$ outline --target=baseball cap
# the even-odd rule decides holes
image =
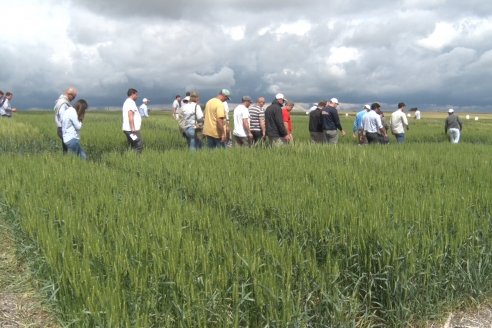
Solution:
[[[143,98],[142,100],[143,102],[147,102],[149,100],[147,98]]]
[[[251,97],[247,96],[243,96],[241,101],[243,102],[247,101],[252,102],[252,101]]]
[[[230,91],[227,89],[222,89],[220,93],[221,94],[225,96],[226,97],[228,98],[226,99],[230,99],[230,95],[231,95]]]
[[[332,98],[331,97],[330,102],[334,103],[339,104],[339,102],[337,98]]]
[[[277,99],[285,99],[284,95],[281,93],[277,93],[275,97]]]
[[[454,109],[453,108],[449,108],[451,109],[448,109],[448,113],[454,113]]]
[[[365,104],[364,107],[364,109],[370,110],[371,108],[372,107],[368,104]]]

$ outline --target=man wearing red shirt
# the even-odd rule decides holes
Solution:
[[[291,143],[293,142],[292,129],[292,122],[290,114],[294,106],[294,103],[289,101],[286,104],[282,109],[282,113],[284,125],[286,130],[288,131],[289,141]]]

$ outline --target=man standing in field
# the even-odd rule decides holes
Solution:
[[[450,108],[449,110],[448,108],[448,117],[446,118],[445,125],[445,134],[448,134],[449,140],[452,144],[456,144],[459,143],[462,129],[462,123],[458,116],[457,114],[456,116],[454,109]]]
[[[323,110],[321,114],[324,135],[325,137],[325,142],[329,144],[337,144],[339,137],[337,130],[340,130],[342,136],[345,136],[345,132],[342,127],[340,121],[337,109],[339,103],[337,98],[331,98],[327,106]]]
[[[353,136],[358,139],[358,144],[363,145],[367,143],[367,141],[364,135],[362,127],[362,124],[364,116],[370,111],[371,106],[367,104],[363,106],[363,110],[359,111],[356,115],[353,126]]]
[[[63,153],[67,153],[68,149],[63,141],[62,124],[62,117],[64,112],[70,107],[72,107],[71,102],[76,98],[77,94],[77,90],[73,87],[69,87],[58,99],[55,104],[54,108],[55,114],[55,121],[57,128],[57,134],[61,140]]]
[[[312,143],[324,143],[324,136],[322,123],[321,118],[321,113],[323,109],[327,103],[326,101],[322,101],[317,104],[315,109],[309,111],[309,130]]]
[[[250,107],[252,100],[250,96],[243,96],[242,99],[242,103],[237,106],[234,110],[234,125],[233,136],[235,145],[241,147],[246,146],[250,146],[253,136],[250,130],[250,119],[249,112],[248,108]]]
[[[230,91],[227,89],[222,89],[217,96],[208,101],[205,106],[205,114],[203,134],[206,138],[208,148],[225,148],[226,135],[225,116],[226,115],[223,103],[224,102],[230,99]]]
[[[404,113],[406,107],[404,103],[400,102],[398,105],[398,110],[397,110],[391,114],[390,123],[391,131],[394,136],[399,144],[404,143],[405,137],[405,129],[409,131],[409,126],[406,114]]]
[[[277,146],[285,144],[289,142],[289,134],[284,124],[282,112],[282,106],[285,100],[283,94],[279,93],[275,97],[275,99],[270,106],[269,105],[265,111],[266,134],[268,137],[270,145]]]
[[[177,121],[179,117],[178,112],[181,107],[181,97],[180,95],[176,95],[172,105],[173,115],[173,116]]]
[[[289,101],[285,104],[287,105],[282,108],[282,113],[284,125],[288,132],[289,138],[289,143],[293,143],[293,137],[292,132],[293,130],[291,117],[290,113],[294,107],[294,103]]]
[[[138,96],[138,90],[131,88],[127,92],[128,97],[125,101],[122,108],[122,112],[123,120],[122,129],[127,139],[128,145],[137,152],[141,153],[143,149],[143,145],[140,132],[141,126],[141,117],[138,109],[136,103]]]
[[[143,98],[142,103],[139,108],[139,112],[142,118],[146,118],[149,117],[148,108],[148,104],[149,100],[147,98]]]
[[[253,136],[254,145],[264,139],[266,135],[265,126],[265,119],[263,107],[265,103],[265,97],[259,97],[254,105],[252,105],[248,108],[250,117],[250,130]]]
[[[373,144],[380,143],[380,144],[385,143],[384,139],[387,139],[387,134],[385,130],[381,121],[381,116],[376,112],[380,109],[380,105],[377,103],[373,103],[371,106],[371,110],[364,116],[362,126],[365,135],[369,144]]]

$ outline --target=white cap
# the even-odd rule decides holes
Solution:
[[[451,109],[448,109],[448,113],[454,113],[454,109],[453,108],[449,108]]]
[[[148,100],[147,98],[143,98],[142,101],[143,102],[145,103],[149,101]]]
[[[364,109],[370,110],[371,108],[369,104],[365,104],[364,107]]]
[[[339,104],[339,102],[337,98],[332,98],[331,97],[330,102],[333,103]]]
[[[284,95],[281,93],[277,93],[275,97],[277,99],[285,99]]]

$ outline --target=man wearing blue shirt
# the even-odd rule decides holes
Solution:
[[[362,125],[363,119],[366,114],[370,111],[370,105],[366,104],[361,111],[357,113],[354,121],[353,128],[353,135],[355,139],[357,137],[359,144],[366,144],[367,142],[363,132]]]

